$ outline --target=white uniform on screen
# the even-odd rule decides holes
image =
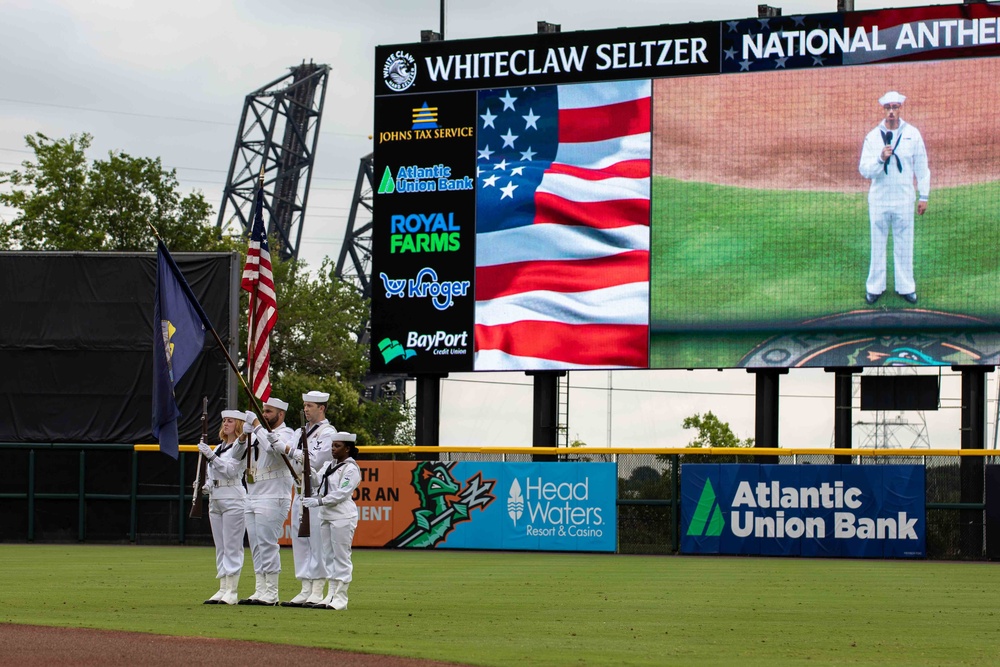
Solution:
[[[887,281],[886,255],[888,234],[892,231],[894,256],[894,290],[910,303],[917,303],[913,264],[914,234],[914,202],[918,193],[917,211],[922,215],[927,207],[930,185],[930,174],[926,149],[923,139],[918,129],[901,119],[901,109],[906,97],[893,91],[880,98],[879,103],[883,106],[886,118],[865,137],[859,168],[860,174],[871,181],[868,200],[869,204],[871,247],[869,275],[866,282],[867,302],[873,305],[886,289]]]

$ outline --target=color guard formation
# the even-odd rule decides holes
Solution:
[[[216,550],[216,572],[221,586],[204,604],[241,604],[346,610],[352,574],[351,547],[359,516],[352,496],[362,477],[356,460],[356,434],[339,431],[325,418],[329,393],[311,391],[302,395],[305,420],[301,429],[293,430],[284,423],[288,403],[273,397],[264,402],[262,420],[252,411],[223,410],[218,445],[213,449],[203,439],[197,447],[207,465],[204,481],[196,480],[195,492],[208,497],[209,517]],[[300,527],[292,543],[295,575],[301,584],[301,591],[287,602],[279,601],[279,575],[281,571],[279,539],[290,508],[293,528]],[[238,586],[244,562],[244,533],[249,543],[255,577],[255,591],[245,599],[238,599]]]

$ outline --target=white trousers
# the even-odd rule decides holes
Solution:
[[[871,253],[869,274],[867,280],[867,293],[880,294],[885,291],[887,282],[886,253],[888,236],[891,230],[893,240],[894,262],[894,290],[900,294],[907,294],[916,292],[913,267],[914,231],[914,206],[912,202],[901,205],[897,204],[892,206],[870,205]]]
[[[248,495],[245,516],[246,530],[250,547],[255,574],[281,572],[279,537],[281,537],[283,524],[288,515],[291,498],[259,498]]]
[[[292,545],[296,579],[329,579],[323,554],[326,547],[321,536],[319,513],[319,508],[312,508],[309,512],[310,538],[298,538],[298,530],[301,518],[301,497],[297,495],[292,503]]]
[[[358,522],[358,517],[351,519],[340,519],[332,521],[322,521],[321,528],[321,533],[327,548],[325,555],[329,579],[348,583],[352,581],[352,546],[353,538]]]
[[[209,499],[209,517],[216,549],[217,577],[235,575],[241,572],[244,558],[243,538],[245,530],[245,498],[224,498],[222,499]]]

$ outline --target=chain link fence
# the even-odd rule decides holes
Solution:
[[[847,454],[810,450],[767,450],[779,454],[763,456],[729,450],[719,451],[606,449],[456,448],[370,447],[362,449],[362,460],[436,460],[460,462],[517,462],[550,461],[613,462],[617,464],[618,553],[628,554],[669,554],[677,552],[680,526],[680,486],[684,464],[776,462],[781,465],[826,465],[845,462],[854,465],[916,464],[925,466],[928,558],[985,560],[985,465],[1000,463],[997,455],[960,455],[956,452],[890,454],[869,450],[848,450]],[[207,519],[187,519],[196,457],[183,451],[178,462],[158,454],[146,454],[129,445],[108,446],[56,445],[0,445],[4,475],[0,481],[0,539],[9,542],[37,541],[54,542],[78,541],[211,544],[211,535]]]

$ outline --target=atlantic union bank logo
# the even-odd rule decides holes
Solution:
[[[692,518],[687,530],[686,535],[690,537],[720,537],[725,526],[725,521],[715,492],[710,479],[706,478],[705,482]]]

